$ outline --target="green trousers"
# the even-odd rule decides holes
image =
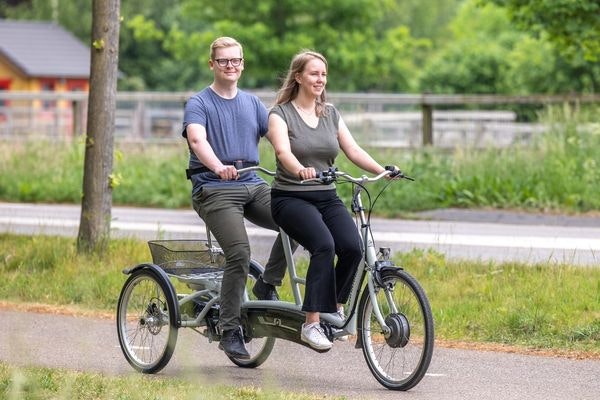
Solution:
[[[244,224],[244,218],[258,226],[279,232],[279,228],[271,216],[270,199],[270,185],[266,184],[241,184],[230,187],[205,187],[192,198],[194,208],[218,242],[225,255],[226,261],[221,290],[220,311],[220,325],[222,330],[234,329],[241,324],[240,312],[242,299],[249,270],[249,263],[251,256],[251,251],[247,233]],[[269,259],[265,267],[264,280],[274,285],[280,285],[286,270],[286,262],[280,233],[276,239],[271,251]]]

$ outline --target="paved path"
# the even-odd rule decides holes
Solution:
[[[235,367],[216,346],[191,330],[181,329],[173,359],[159,375],[182,377],[209,384],[250,385],[319,395],[344,396],[349,399],[367,399],[458,400],[473,399],[496,400],[596,400],[600,398],[600,361],[566,359],[516,354],[436,348],[428,372],[419,385],[407,392],[386,391],[372,376],[367,367],[361,352],[353,347],[352,342],[336,342],[334,348],[326,354],[320,354],[296,344],[278,340],[270,357],[260,368],[246,369]],[[59,315],[14,312],[3,310],[0,316],[0,360],[16,365],[34,365],[104,373],[111,375],[126,375],[136,373],[127,363],[119,348],[114,321]]]

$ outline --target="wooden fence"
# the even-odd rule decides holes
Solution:
[[[490,143],[508,144],[541,131],[545,128],[535,123],[524,124],[517,121],[514,111],[501,110],[500,106],[557,104],[564,103],[600,103],[600,95],[530,95],[526,96],[480,95],[385,94],[379,93],[328,93],[328,99],[342,111],[344,119],[359,140],[375,146],[412,147],[422,145],[452,146],[457,143],[486,146]],[[59,139],[70,139],[85,134],[87,107],[87,93],[77,92],[54,93],[42,92],[16,92],[0,91],[0,139],[14,139],[44,136]],[[115,139],[126,141],[163,141],[182,140],[180,136],[184,103],[194,92],[165,93],[161,92],[119,92],[117,96],[117,107],[115,121]],[[275,96],[274,91],[253,91],[267,106],[273,103]]]

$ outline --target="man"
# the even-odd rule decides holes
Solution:
[[[244,68],[243,50],[241,44],[229,37],[219,37],[211,44],[208,65],[215,75],[212,84],[190,98],[185,106],[183,128],[183,136],[187,138],[190,154],[188,176],[192,182],[192,194],[193,206],[217,240],[225,255],[226,264],[222,281],[219,324],[222,333],[219,347],[229,356],[242,359],[250,358],[245,346],[240,317],[242,298],[249,269],[250,247],[244,223],[244,218],[259,226],[278,231],[278,227],[272,219],[270,208],[270,186],[254,172],[238,175],[237,169],[259,164],[258,141],[268,131],[267,110],[257,97],[241,90],[236,86]],[[260,300],[278,300],[274,284],[279,286],[287,268],[280,235],[275,242],[265,269],[265,275],[258,280],[253,291]]]

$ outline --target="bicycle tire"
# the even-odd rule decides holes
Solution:
[[[178,327],[173,318],[176,299],[169,299],[169,283],[155,272],[146,268],[141,268],[133,272],[126,281],[121,291],[119,298],[117,310],[117,329],[120,346],[128,362],[135,370],[149,374],[156,373],[166,366],[173,354],[178,336]]]
[[[276,339],[268,336],[263,338],[246,338],[246,347],[250,355],[250,359],[241,359],[228,356],[229,359],[236,365],[243,368],[256,368],[265,362],[271,353]],[[264,267],[254,260],[251,260],[249,266],[248,281],[247,279],[246,289],[250,294],[254,284],[256,281],[264,271]]]
[[[387,268],[380,273],[383,286],[376,289],[376,298],[383,317],[392,332],[385,335],[373,312],[373,303],[367,287],[363,292],[359,306],[358,325],[363,354],[370,370],[379,383],[388,389],[406,391],[418,384],[424,376],[429,366],[432,357],[434,344],[434,322],[429,302],[424,291],[415,278],[400,268]],[[393,307],[388,301],[393,300]]]

